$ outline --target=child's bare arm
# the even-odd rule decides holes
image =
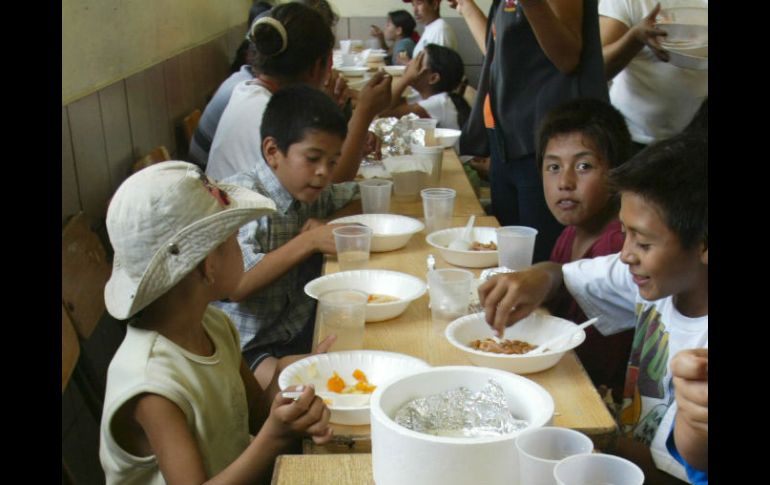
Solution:
[[[538,43],[546,55],[561,72],[572,73],[578,66],[582,49],[582,18],[584,14],[581,0],[521,0],[520,3],[536,37]]]
[[[261,426],[265,421],[269,414],[271,400],[259,385],[254,375],[242,358],[240,370],[241,378],[244,384],[249,412],[249,431],[252,435],[256,434]]]
[[[608,80],[614,78],[645,46],[649,46],[653,53],[662,60],[667,61],[669,56],[660,46],[658,38],[666,35],[665,31],[654,28],[655,19],[660,9],[659,3],[648,15],[635,25],[630,28],[620,21],[610,17],[600,16],[599,23],[605,70],[605,76]]]
[[[708,349],[685,349],[675,355],[671,362],[676,401],[678,406],[674,431],[674,440],[677,449],[684,460],[694,468],[704,471],[708,471]]]
[[[549,262],[543,262],[534,265],[526,270],[495,276],[480,286],[478,291],[480,302],[484,308],[487,323],[495,329],[501,337],[505,328],[524,318],[555,295],[557,289],[564,283],[560,264]]]

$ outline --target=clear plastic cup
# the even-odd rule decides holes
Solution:
[[[431,188],[424,189],[420,192],[423,202],[423,208],[427,235],[441,229],[449,228],[451,225],[456,195],[456,191],[448,188]]]
[[[354,290],[332,290],[319,295],[319,342],[333,333],[337,338],[329,351],[356,350],[363,348],[365,328],[365,313],[368,295],[362,291]]]
[[[420,129],[424,130],[425,134],[424,143],[425,141],[425,146],[433,146],[437,145],[435,137],[435,129],[437,126],[438,120],[433,118],[419,118],[411,121],[410,125],[412,130]]]
[[[516,446],[518,454],[520,483],[531,485],[557,485],[552,471],[558,462],[569,456],[584,453],[591,453],[593,449],[593,442],[584,434],[571,429],[556,427],[543,427],[525,431],[516,438]]]
[[[414,156],[428,158],[431,163],[431,173],[426,176],[426,185],[429,187],[438,187],[440,184],[440,178],[442,169],[444,148],[440,146],[431,146],[411,145],[411,151]]]
[[[535,239],[538,232],[536,229],[524,226],[505,226],[497,229],[498,260],[499,266],[514,270],[520,270],[531,266],[534,252]]]
[[[359,186],[362,200],[362,207],[363,213],[368,214],[376,213],[383,214],[389,213],[390,207],[391,193],[393,185],[393,181],[378,179],[372,179],[359,182]]]
[[[644,475],[641,469],[633,463],[623,458],[606,454],[593,454],[589,453],[575,455],[565,458],[555,466],[553,472],[557,485],[594,485],[598,484],[621,485],[644,485]]]
[[[392,172],[391,175],[393,179],[393,198],[402,201],[414,201],[419,200],[420,192],[426,185],[427,174],[421,171],[412,170],[403,172]]]
[[[371,228],[359,225],[349,225],[336,228],[332,230],[334,237],[340,271],[367,269],[370,253],[371,237],[373,232]]]
[[[467,270],[445,268],[428,272],[428,282],[432,325],[434,333],[443,335],[447,325],[452,321],[467,314],[471,295],[471,285],[474,278],[473,273]]]

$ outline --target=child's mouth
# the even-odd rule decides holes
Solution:
[[[558,207],[563,210],[570,210],[576,208],[578,204],[578,202],[574,200],[568,199],[562,199],[564,200],[559,200],[557,203],[557,207]]]

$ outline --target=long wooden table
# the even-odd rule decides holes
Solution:
[[[602,449],[617,431],[617,426],[574,352],[570,351],[552,369],[525,376],[544,387],[553,397],[555,404],[554,425],[579,430],[592,438],[597,449]],[[430,311],[428,307],[429,298],[427,294],[410,304],[403,314],[392,320],[367,324],[363,348],[403,353],[422,359],[433,366],[448,365],[473,365],[464,353],[452,346],[443,336],[436,334],[432,327]],[[442,259],[437,250],[427,243],[424,231],[413,236],[405,248],[396,251],[370,254],[369,268],[395,270],[426,280],[426,259],[428,254],[435,254],[437,268],[455,267]],[[476,215],[476,226],[499,227],[496,218],[485,215],[452,149],[445,150],[442,185],[454,188],[458,193],[452,227],[464,226],[470,213]],[[307,453],[371,452],[370,426],[347,426],[334,424],[335,437],[331,444],[317,445],[307,439],[303,450]],[[421,201],[391,206],[391,212],[422,219]],[[324,268],[325,275],[339,271],[336,257],[327,257]],[[470,269],[477,277],[482,270]],[[318,334],[313,339],[317,344]]]

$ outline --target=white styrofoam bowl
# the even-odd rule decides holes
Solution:
[[[384,69],[386,73],[390,74],[392,76],[399,76],[403,75],[406,69],[406,65],[390,65],[388,66],[383,66],[382,69]]]
[[[426,291],[427,286],[424,281],[414,276],[404,273],[386,270],[355,270],[335,273],[319,277],[307,283],[304,289],[307,295],[316,299],[322,294],[331,290],[346,289],[355,289],[370,294],[381,294],[396,297],[397,301],[382,303],[367,303],[366,308],[366,322],[376,322],[392,319],[403,313],[412,301],[422,296]]]
[[[492,377],[502,386],[510,409],[515,418],[529,420],[528,429],[545,426],[551,423],[555,403],[547,391],[529,379],[499,370],[465,366],[444,366],[432,368],[399,378],[377,388],[371,398],[371,435],[373,474],[376,485],[465,485],[469,484],[502,485],[518,484],[518,455],[515,445],[515,438],[522,431],[503,436],[466,438],[435,436],[410,430],[396,424],[393,418],[398,410],[407,402],[417,398],[433,395],[463,386],[474,392],[479,392]]]
[[[370,418],[369,403],[371,394],[338,394],[327,390],[327,381],[336,372],[349,384],[356,384],[352,374],[357,368],[365,373],[369,383],[379,387],[399,377],[431,367],[427,363],[414,357],[397,353],[368,350],[357,350],[313,355],[293,363],[284,369],[279,376],[278,385],[283,390],[290,386],[313,384],[318,395],[327,400],[331,414],[330,421],[337,424],[356,425],[368,424]]]
[[[442,257],[449,263],[458,266],[474,268],[483,268],[497,266],[498,262],[498,250],[481,251],[457,250],[448,248],[449,244],[456,239],[460,238],[463,231],[464,227],[439,230],[432,233],[426,237],[426,241],[432,246],[438,249]],[[495,242],[497,245],[497,237],[496,228],[492,227],[473,227],[471,240],[483,243]]]
[[[457,141],[460,137],[462,132],[456,129],[442,128],[434,128],[434,136],[438,144],[445,148],[453,147]]]
[[[373,231],[370,252],[384,252],[399,249],[405,246],[414,234],[423,230],[425,226],[422,222],[416,219],[405,216],[393,214],[360,214],[339,218],[329,222],[332,223],[359,223],[371,228]]]
[[[585,339],[585,331],[581,330],[568,341],[555,345],[556,350],[548,350],[541,354],[532,356],[496,354],[471,348],[469,344],[472,340],[491,338],[494,334],[490,326],[486,323],[483,312],[459,318],[450,323],[445,330],[445,336],[452,345],[465,353],[474,365],[499,369],[519,374],[527,374],[543,371],[556,365],[567,351],[579,346]],[[577,326],[575,323],[553,316],[535,312],[512,326],[505,328],[504,339],[519,340],[538,345]]]
[[[708,7],[675,7],[673,8],[665,8],[660,10],[658,15],[655,19],[656,23],[671,23],[708,26]]]

